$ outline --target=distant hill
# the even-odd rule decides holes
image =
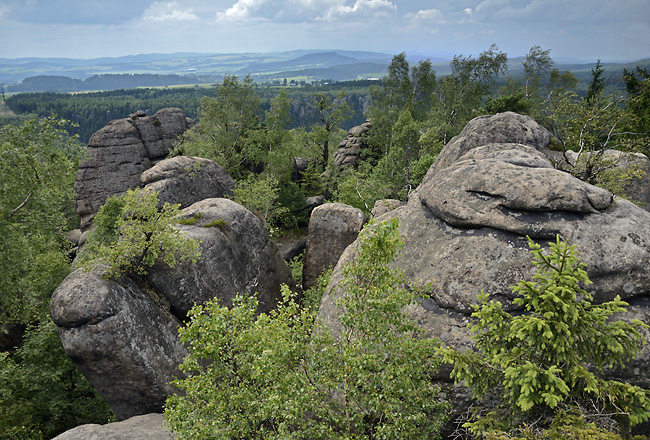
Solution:
[[[393,54],[363,51],[325,50],[295,50],[275,53],[207,54],[189,52],[166,54],[150,54],[90,59],[44,58],[0,59],[0,84],[10,91],[76,91],[109,90],[137,87],[149,87],[220,82],[225,74],[251,75],[255,81],[264,82],[284,79],[307,82],[329,79],[339,81],[354,80],[385,76]],[[616,82],[621,76],[623,68],[633,69],[637,64],[643,67],[650,67],[650,60],[642,60],[636,63],[605,63],[604,67],[612,82]],[[573,72],[581,82],[589,80],[594,63],[557,64],[556,68]],[[441,77],[450,73],[449,59],[430,57],[437,75]],[[512,58],[510,62],[509,75],[523,74],[521,62],[524,58]],[[421,55],[407,53],[407,59],[412,65],[428,57]]]

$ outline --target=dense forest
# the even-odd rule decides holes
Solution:
[[[152,113],[163,107],[179,107],[199,123],[175,145],[172,155],[201,156],[218,162],[239,183],[233,199],[264,219],[273,237],[304,233],[309,213],[305,198],[318,194],[330,201],[342,202],[369,212],[377,200],[388,198],[407,200],[446,143],[477,115],[509,111],[530,115],[554,134],[553,149],[576,152],[583,160],[570,172],[588,182],[620,193],[620,181],[630,175],[611,174],[612,163],[604,163],[597,153],[609,148],[649,154],[650,136],[650,73],[642,67],[624,71],[619,83],[611,84],[600,62],[595,65],[587,82],[581,84],[571,72],[558,70],[548,51],[535,45],[524,59],[519,74],[508,76],[508,55],[494,45],[477,56],[456,56],[450,64],[451,74],[438,77],[427,59],[410,66],[404,53],[395,55],[383,80],[297,87],[256,85],[251,78],[226,75],[221,83],[208,87],[122,90],[82,94],[37,93],[13,95],[5,103],[15,114],[35,116],[5,124],[0,130],[2,184],[0,196],[0,223],[4,232],[1,239],[3,279],[0,283],[0,318],[5,341],[0,356],[0,439],[50,438],[81,423],[104,423],[112,418],[105,403],[66,358],[48,313],[48,301],[54,289],[70,271],[70,247],[64,235],[76,226],[72,189],[75,172],[83,155],[82,143],[111,119],[126,117],[139,109]],[[349,128],[370,119],[372,128],[363,140],[366,145],[355,168],[338,168],[333,161],[334,152]],[[292,158],[305,158],[310,164],[299,178],[292,177]],[[283,317],[308,335],[310,330],[286,309]],[[383,251],[394,252],[395,240]],[[409,426],[409,433],[417,433],[417,425]],[[444,411],[444,405],[436,405],[435,411]],[[393,280],[386,273],[381,282]],[[417,369],[418,379],[427,373]],[[75,128],[58,117],[79,125]],[[423,358],[430,352],[417,351]],[[354,438],[375,438],[370,434]]]

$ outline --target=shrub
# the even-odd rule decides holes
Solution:
[[[415,299],[415,290],[403,288],[403,276],[388,267],[401,245],[394,222],[378,225],[372,232],[367,229],[361,233],[358,256],[344,269],[343,295],[337,301],[341,331],[337,339],[317,322],[316,307],[300,307],[293,293],[283,286],[283,300],[275,311],[255,316],[257,300],[250,296],[237,297],[231,310],[212,301],[191,310],[189,326],[181,330],[181,338],[191,349],[181,368],[190,376],[175,383],[185,394],[171,396],[166,403],[165,418],[179,439],[332,439],[428,439],[436,437],[447,407],[429,376],[440,363],[435,354],[437,341],[417,338],[416,326],[402,314],[401,309]]]
[[[200,253],[197,242],[183,237],[175,226],[178,222],[179,206],[166,203],[159,211],[157,193],[137,189],[128,191],[122,196],[109,198],[95,217],[96,228],[90,236],[80,255],[80,265],[87,270],[102,262],[110,267],[108,275],[112,276],[122,273],[128,273],[132,275],[143,275],[159,259],[173,268],[178,260],[188,259],[194,262],[198,260]]]
[[[442,350],[445,360],[454,364],[452,377],[472,388],[476,397],[482,398],[496,392],[498,404],[484,415],[478,415],[464,425],[471,433],[495,435],[513,430],[523,433],[526,429],[548,434],[554,429],[577,428],[579,422],[587,428],[605,432],[624,428],[650,419],[650,394],[640,387],[602,378],[603,368],[621,366],[635,355],[644,341],[640,331],[648,326],[637,320],[630,322],[609,319],[616,313],[623,312],[627,304],[619,298],[600,304],[593,304],[591,296],[582,286],[590,284],[584,265],[578,261],[575,248],[557,238],[547,252],[529,239],[537,271],[533,281],[522,281],[512,289],[520,295],[513,302],[525,310],[521,316],[514,316],[503,310],[501,303],[488,300],[486,293],[480,296],[480,305],[474,306],[474,322],[470,324],[475,345],[472,351],[461,353],[448,348]]]

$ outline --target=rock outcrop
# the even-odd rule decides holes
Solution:
[[[173,141],[193,124],[181,109],[173,108],[160,109],[155,115],[150,117],[142,113],[137,113],[127,118],[112,121],[92,136],[87,147],[87,156],[81,163],[76,177],[75,188],[75,201],[77,211],[81,218],[81,230],[87,230],[93,217],[109,196],[121,194],[128,190],[139,187],[141,174],[168,155]]]
[[[143,289],[127,277],[110,280],[103,278],[102,268],[87,272],[80,268],[71,273],[55,291],[50,304],[51,315],[58,328],[59,334],[66,354],[109,404],[117,418],[121,420],[138,415],[161,411],[166,397],[177,390],[169,383],[180,375],[178,366],[187,352],[180,342],[178,335],[179,320],[169,313],[169,307],[164,307],[164,300],[149,289]]]
[[[317,207],[313,210],[310,218],[307,244],[303,269],[303,288],[306,290],[315,285],[319,276],[327,269],[335,266],[341,255],[348,245],[355,241],[360,231],[367,220],[365,214],[360,209],[339,203],[328,203]]]
[[[182,218],[192,220],[192,225],[179,225],[184,236],[200,242],[201,258],[197,263],[182,262],[172,269],[162,263],[157,263],[149,270],[147,278],[152,288],[163,295],[170,303],[172,313],[182,318],[195,303],[199,304],[217,297],[224,306],[230,306],[236,294],[256,293],[259,301],[259,312],[271,311],[280,297],[280,284],[294,285],[289,268],[277,247],[269,238],[268,232],[262,221],[248,210],[228,199],[206,199],[192,205],[182,211]]]
[[[233,178],[218,164],[207,159],[196,157],[179,156],[163,160],[141,174],[140,178],[141,184],[145,189],[158,192],[158,196],[160,204],[169,203],[180,203],[182,209],[204,199],[231,196],[236,184]]]
[[[63,433],[52,440],[171,440],[177,437],[170,433],[163,425],[164,420],[163,415],[154,413],[140,416],[136,416],[124,421],[111,423],[105,425],[89,424],[79,426]]]
[[[346,137],[339,143],[338,148],[334,156],[334,162],[336,166],[340,168],[347,167],[351,167],[356,168],[358,164],[360,150],[365,147],[365,142],[362,136],[371,129],[371,124],[367,122],[359,126],[356,126],[350,129]]]
[[[606,191],[578,180],[554,168],[547,156],[551,134],[530,118],[512,113],[475,118],[444,148],[407,204],[384,214],[379,220],[397,218],[404,245],[394,264],[395,268],[403,270],[412,283],[429,283],[431,298],[407,308],[429,335],[457,349],[468,347],[472,343],[466,325],[470,321],[471,305],[478,303],[477,296],[483,291],[502,302],[505,309],[513,309],[511,287],[523,279],[529,280],[535,272],[526,235],[544,246],[558,235],[576,245],[581,261],[587,264],[587,272],[594,284],[587,287],[596,302],[608,301],[618,294],[632,305],[628,314],[650,324],[650,271],[650,213],[625,200],[615,199]],[[347,248],[341,257],[320,307],[319,316],[335,333],[338,326],[333,300],[342,275],[342,266],[353,259],[355,245]],[[625,380],[647,386],[650,381],[650,368],[647,362],[650,350],[647,345],[641,354],[626,370],[618,372]]]
[[[178,328],[192,306],[215,298],[228,307],[237,294],[257,293],[261,312],[270,311],[278,302],[281,284],[294,285],[290,270],[260,219],[241,206],[227,199],[205,199],[186,208],[181,213],[191,224],[179,226],[184,236],[199,241],[202,258],[196,263],[180,263],[173,269],[161,262],[154,265],[144,278],[135,281],[124,276],[114,280],[106,280],[99,269],[88,272],[78,269],[68,276],[53,294],[50,306],[52,318],[57,325],[64,349],[71,360],[108,402],[118,419],[160,411],[167,396],[176,390],[170,383],[180,374],[178,366],[187,353],[178,338]]]

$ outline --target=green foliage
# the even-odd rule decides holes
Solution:
[[[66,121],[46,118],[39,120],[30,120],[19,126],[5,126],[0,129],[0,173],[2,180],[0,187],[0,226],[3,232],[0,236],[0,269],[3,275],[0,279],[0,318],[5,321],[32,323],[47,315],[50,294],[69,272],[68,250],[70,246],[64,238],[69,226],[68,218],[73,211],[72,188],[81,150],[75,138],[70,138],[64,129]]]
[[[97,228],[89,237],[87,242],[79,256],[79,264],[88,271],[98,264],[109,265],[108,276],[114,276],[124,273],[135,275],[143,275],[159,259],[170,267],[175,267],[177,261],[188,259],[196,263],[200,255],[198,243],[193,240],[185,238],[175,226],[178,222],[179,206],[166,203],[158,210],[158,193],[138,189],[127,191],[124,195],[108,199],[95,218]]]
[[[309,136],[310,141],[320,153],[320,159],[323,172],[325,171],[329,163],[330,151],[330,145],[336,146],[341,137],[339,131],[339,127],[341,123],[349,119],[353,115],[347,101],[345,93],[342,89],[336,98],[329,94],[319,93],[313,96],[313,104],[318,113],[320,122],[312,126]],[[336,134],[336,138],[332,137]]]
[[[604,368],[621,367],[637,354],[644,339],[640,332],[646,325],[637,320],[629,322],[609,319],[616,313],[624,312],[627,304],[619,298],[600,304],[593,304],[591,296],[582,286],[590,284],[583,264],[579,262],[574,247],[558,238],[546,252],[537,244],[529,240],[537,271],[533,281],[522,281],[512,290],[520,295],[513,302],[524,310],[524,315],[514,316],[504,310],[500,302],[490,301],[487,294],[480,295],[480,305],[474,306],[472,329],[475,346],[472,351],[461,353],[448,348],[442,351],[446,361],[454,364],[452,377],[472,388],[475,396],[481,399],[496,391],[499,405],[488,414],[465,424],[475,434],[520,429],[535,422],[540,430],[551,428],[561,411],[577,415],[580,420],[592,418],[601,423],[610,413],[624,427],[650,419],[650,394],[638,386],[601,378]]]
[[[280,189],[277,181],[273,176],[267,175],[262,175],[258,176],[251,176],[247,179],[239,182],[233,193],[233,200],[237,203],[245,207],[255,214],[266,223],[270,224],[280,215],[286,211],[286,208],[280,206],[277,202]]]
[[[630,128],[634,123],[634,115],[621,106],[622,98],[601,94],[594,96],[589,100],[579,97],[572,92],[556,94],[549,102],[549,127],[564,151],[573,150],[576,154],[574,159],[565,154],[569,167],[567,171],[583,181],[608,189],[620,196],[624,196],[624,182],[634,177],[642,176],[643,172],[637,165],[629,164],[630,158],[624,154],[618,155],[610,155],[607,150],[617,150],[625,153],[634,152],[647,143],[648,133],[635,133]]]
[[[354,262],[344,269],[343,295],[336,300],[342,331],[336,339],[316,321],[316,307],[299,307],[294,295],[284,286],[283,301],[275,311],[255,316],[257,301],[251,297],[239,297],[231,309],[221,307],[214,301],[194,308],[190,313],[191,322],[181,333],[181,339],[191,347],[191,353],[181,367],[190,376],[175,383],[185,394],[172,396],[166,401],[165,418],[180,440],[216,438],[359,439],[427,439],[436,438],[446,405],[441,401],[438,388],[430,382],[430,375],[439,363],[433,354],[438,344],[433,339],[416,339],[417,327],[402,314],[401,308],[415,300],[415,292],[402,287],[403,276],[388,267],[401,246],[394,222],[376,226],[372,232],[366,229],[361,234],[359,251]]]
[[[111,417],[111,411],[94,389],[69,361],[61,345],[55,324],[49,320],[43,320],[40,324],[29,329],[25,336],[24,344],[12,355],[0,352],[0,439],[5,440],[30,439],[28,440],[49,439],[80,424],[93,423],[107,423]]]
[[[464,126],[476,113],[480,109],[482,101],[488,94],[498,76],[504,74],[507,70],[507,54],[500,51],[496,45],[492,45],[488,50],[484,51],[477,57],[456,55],[450,64],[452,71],[450,75],[441,78],[436,89],[436,102],[431,117],[431,125],[438,127],[440,139],[445,143],[461,131]]]

